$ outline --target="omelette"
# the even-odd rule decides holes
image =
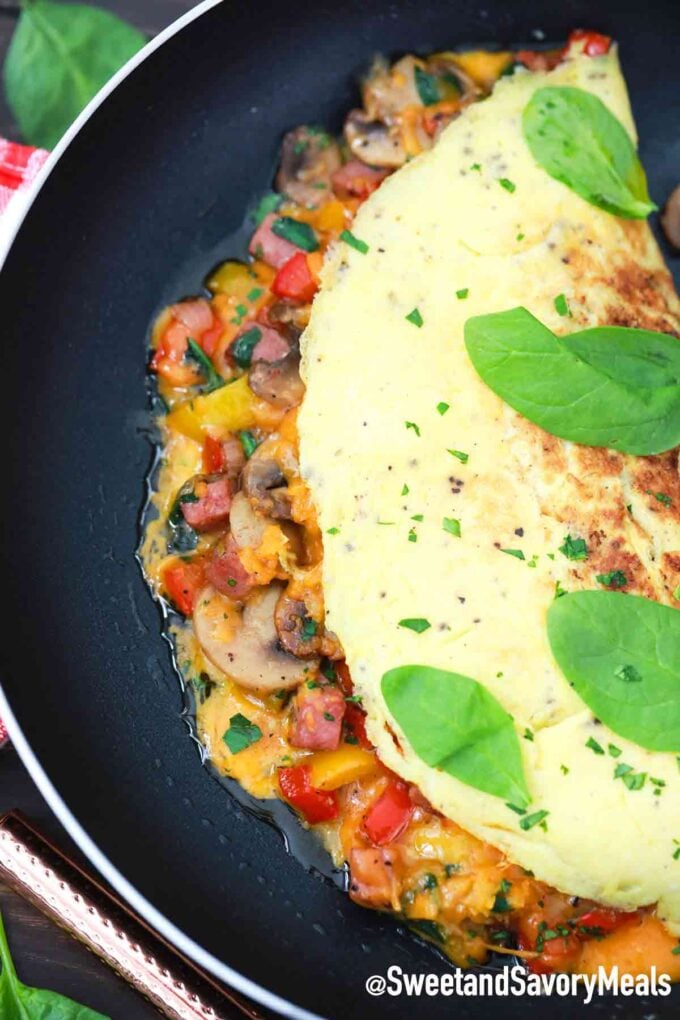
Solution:
[[[198,739],[214,767],[259,799],[281,797],[322,840],[357,903],[396,914],[464,967],[496,952],[519,955],[531,969],[586,972],[616,964],[635,976],[658,970],[680,978],[680,760],[674,740],[676,662],[663,673],[669,720],[640,740],[635,718],[623,726],[588,702],[581,675],[572,676],[551,636],[551,619],[579,593],[607,592],[616,609],[640,605],[673,631],[680,602],[680,481],[677,447],[641,454],[559,438],[514,409],[490,384],[471,355],[469,326],[517,309],[554,343],[601,325],[674,344],[680,333],[680,304],[646,219],[621,215],[546,170],[527,141],[525,111],[549,89],[573,90],[616,123],[619,154],[637,140],[615,44],[598,33],[578,30],[562,50],[443,53],[374,62],[362,86],[361,107],[347,113],[342,145],[320,127],[304,125],[286,133],[274,189],[253,207],[248,256],[223,262],[207,276],[204,292],[165,308],[152,328],[150,369],[158,381],[161,457],[153,480],[140,557],[152,591],[163,602]],[[477,715],[503,732],[461,770],[434,753],[442,723],[464,727]],[[642,678],[633,663],[613,661],[620,698],[634,697]],[[665,390],[671,417],[678,410],[673,370],[652,358],[640,371],[674,379]],[[425,696],[444,677],[470,696],[458,714],[447,696]],[[390,696],[390,683],[404,673],[417,680],[406,709]]]

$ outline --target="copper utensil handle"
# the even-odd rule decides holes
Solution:
[[[263,1016],[232,992],[220,987],[135,915],[116,897],[69,859],[17,812],[10,812],[0,818],[0,877],[12,888],[67,931],[103,960],[171,1020],[233,1020],[234,1010],[227,1011],[229,1003],[245,1016],[256,1018]]]

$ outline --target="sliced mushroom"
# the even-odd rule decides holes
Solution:
[[[239,548],[256,548],[262,541],[268,523],[266,518],[255,512],[250,501],[244,492],[239,492],[233,497],[229,518],[231,534]]]
[[[291,520],[291,502],[287,487],[287,480],[280,465],[274,458],[255,451],[243,470],[242,477],[243,490],[254,510],[279,520]]]
[[[331,175],[341,166],[341,158],[338,145],[327,133],[317,128],[302,126],[286,133],[282,144],[280,165],[276,180],[276,189],[302,205],[313,206],[331,196]]]
[[[376,59],[363,83],[362,92],[364,107],[369,118],[389,123],[402,111],[408,107],[417,105],[421,102],[415,80],[415,68],[422,63],[411,55],[407,55],[391,66],[382,58]]]
[[[287,355],[278,361],[271,362],[261,361],[254,362],[251,368],[249,376],[249,386],[256,394],[275,406],[282,408],[290,408],[298,406],[302,401],[304,394],[304,385],[301,379],[299,371],[300,356],[298,349],[291,349]]]
[[[352,110],[346,118],[344,129],[345,138],[353,154],[361,161],[372,166],[392,168],[401,166],[406,160],[406,153],[397,131],[392,132],[386,122],[369,117],[363,110]]]
[[[209,660],[237,683],[252,690],[264,693],[295,687],[303,681],[318,664],[296,658],[281,649],[274,621],[274,613],[283,585],[274,583],[267,587],[259,590],[250,598],[241,614],[230,600],[210,587],[205,588],[199,596],[193,618],[194,630],[201,649]]]
[[[281,646],[287,651],[299,658],[308,659],[323,656],[332,659],[339,659],[343,657],[343,651],[336,637],[325,629],[323,622],[318,622],[318,607],[314,606],[315,616],[304,600],[288,593],[288,589],[280,595],[275,612],[275,624]]]
[[[678,185],[669,196],[661,217],[661,224],[665,235],[670,244],[677,249],[680,249],[680,185]]]

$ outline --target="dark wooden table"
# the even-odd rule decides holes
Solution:
[[[26,902],[0,883],[0,906],[20,978],[27,984],[54,989],[117,1020],[153,1020],[159,1013],[95,957]],[[7,746],[0,751],[0,814],[14,808],[20,809],[63,849],[80,861],[80,855],[44,801],[13,749]],[[150,37],[194,5],[190,0],[94,0],[103,6],[132,22]],[[0,63],[2,63],[19,15],[19,6],[10,0],[0,0]],[[0,96],[0,135],[18,141],[22,140],[4,101]]]

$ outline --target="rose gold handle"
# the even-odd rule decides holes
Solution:
[[[0,876],[6,883],[81,942],[110,966],[171,1020],[229,1020],[235,1014],[229,1003],[241,1013],[256,1020],[262,1015],[232,992],[220,987],[138,918],[123,903],[70,860],[16,811],[0,817]]]

